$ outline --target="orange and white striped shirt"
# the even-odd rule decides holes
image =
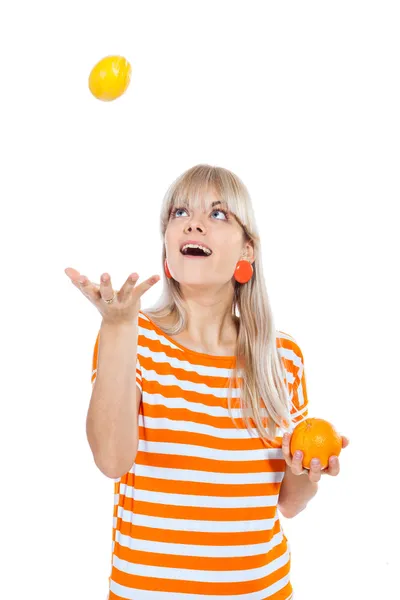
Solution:
[[[290,576],[290,548],[280,523],[277,507],[279,493],[286,466],[282,453],[282,432],[268,448],[257,435],[251,438],[237,408],[231,410],[235,418],[234,424],[228,412],[227,384],[235,357],[213,356],[187,349],[167,335],[140,310],[138,318],[138,345],[136,384],[143,393],[139,414],[139,445],[135,463],[127,473],[114,481],[115,504],[113,524],[111,574],[109,578],[109,600],[216,600],[220,598],[243,600],[288,600],[293,597]],[[278,351],[284,366],[293,404],[292,413],[296,422],[307,417],[307,395],[302,352],[292,337],[278,331]],[[97,374],[98,335],[93,356],[92,384]],[[232,407],[239,390],[233,388]]]

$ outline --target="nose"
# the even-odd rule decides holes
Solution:
[[[194,225],[192,225],[188,224],[185,229],[186,232],[191,232],[194,230],[201,232],[201,233],[204,232],[204,228],[203,226],[198,224]]]

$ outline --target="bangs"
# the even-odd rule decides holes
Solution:
[[[180,180],[176,181],[173,192],[170,198],[170,204],[168,212],[170,214],[172,210],[179,207],[191,210],[200,209],[204,212],[219,207],[228,212],[242,225],[240,214],[243,210],[243,204],[240,200],[240,195],[234,192],[234,187],[231,182],[225,181],[221,178],[216,170],[212,168],[205,169],[204,167],[193,172],[187,172]],[[206,192],[214,192],[216,197],[211,204],[205,201]]]

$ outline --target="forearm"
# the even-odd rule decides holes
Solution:
[[[305,509],[308,503],[316,494],[318,490],[318,484],[309,480],[308,474],[298,475],[293,474],[290,467],[286,465],[286,470],[284,478],[282,482],[279,496],[278,507],[284,517],[288,518],[292,518]]]
[[[87,416],[86,427],[87,438],[96,464],[103,473],[110,477],[118,477],[117,472],[122,471],[126,472],[132,465],[137,451],[138,429],[137,417],[138,411],[136,393],[137,328],[137,321],[130,323],[118,325],[102,323],[100,330],[97,375],[93,389]]]

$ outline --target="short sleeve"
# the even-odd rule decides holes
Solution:
[[[92,369],[91,382],[93,388],[96,378],[97,374],[98,358],[99,349],[100,331],[97,336],[96,341],[94,347],[92,361]],[[142,393],[142,372],[140,363],[139,359],[139,355],[137,355],[136,368],[136,385],[139,389]]]
[[[297,343],[293,340],[292,346],[293,356],[293,362],[295,379],[293,387],[292,403],[291,412],[293,424],[296,425],[308,417],[308,401],[306,379],[303,354]]]

